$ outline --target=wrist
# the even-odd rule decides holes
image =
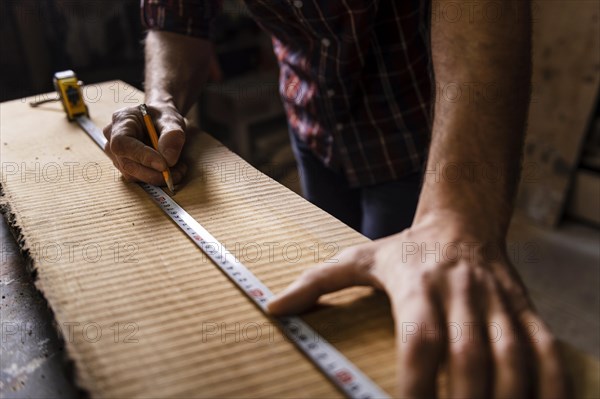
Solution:
[[[172,95],[166,91],[162,90],[155,89],[153,90],[147,90],[145,93],[145,101],[147,105],[158,107],[171,107],[177,109],[174,99]]]
[[[457,231],[475,235],[484,239],[489,238],[490,241],[504,241],[512,213],[512,202],[509,195],[504,192],[498,185],[486,180],[461,180],[433,179],[427,175],[422,188],[415,216],[414,222],[419,223],[423,221],[433,222],[450,226]]]
[[[429,206],[421,205],[423,201],[420,201],[415,217],[413,221],[413,226],[429,226],[436,229],[444,236],[453,241],[471,241],[478,242],[484,245],[504,246],[506,238],[506,226],[508,221],[500,220],[496,217],[489,216],[463,206]]]
[[[491,223],[478,223],[462,212],[446,209],[437,209],[416,217],[410,229],[408,244],[405,237],[402,245],[409,245],[413,239],[421,249],[425,248],[435,251],[440,260],[454,262],[465,261],[472,265],[488,266],[492,263],[497,264],[508,264],[508,255],[505,234],[500,234],[497,229],[490,228]],[[426,237],[423,242],[418,241],[419,237]]]

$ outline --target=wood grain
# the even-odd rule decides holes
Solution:
[[[22,247],[29,255],[37,272],[36,285],[45,295],[66,340],[68,353],[76,364],[78,383],[94,397],[339,397],[340,393],[319,373],[235,287],[154,204],[137,185],[124,183],[106,156],[76,125],[68,123],[59,104],[48,104],[34,110],[21,100],[1,104],[2,205],[14,228],[20,230]],[[190,131],[191,151],[186,155],[191,167],[190,177],[176,195],[176,200],[275,292],[281,290],[310,265],[338,255],[340,250],[367,239],[259,172],[206,134]],[[393,394],[395,377],[394,328],[386,296],[364,288],[353,288],[324,298],[324,305],[305,315],[305,319],[386,391]],[[121,82],[110,82],[84,90],[95,124],[105,126],[115,108],[138,105],[144,96]],[[598,396],[598,362],[572,350],[570,363],[575,371],[580,395]]]

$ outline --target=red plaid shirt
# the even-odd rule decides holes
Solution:
[[[247,2],[248,10],[262,28],[272,35],[274,48],[280,67],[280,91],[291,128],[325,164],[334,169],[343,170],[352,186],[364,186],[395,180],[409,173],[420,170],[424,162],[430,134],[432,89],[430,71],[428,0],[264,0]],[[198,0],[142,0],[142,18],[146,27],[200,37],[209,38],[211,20],[220,9],[220,1]]]

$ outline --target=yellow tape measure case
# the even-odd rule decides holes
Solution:
[[[72,121],[75,117],[83,115],[89,116],[87,107],[84,102],[81,88],[82,86],[82,82],[78,80],[75,74],[72,70],[68,70],[55,73],[53,80],[55,88],[60,97],[63,106],[69,120]]]

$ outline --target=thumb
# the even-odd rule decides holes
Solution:
[[[308,269],[296,280],[268,302],[267,308],[270,313],[277,316],[300,313],[316,303],[320,296],[356,285],[367,285],[378,286],[370,272],[373,257],[371,248],[363,248],[359,250],[355,248],[350,252],[340,256],[340,262],[333,264],[322,264]]]
[[[170,167],[174,166],[178,161],[185,142],[185,124],[184,120],[177,117],[169,118],[164,117],[160,119],[159,126],[161,133],[159,139],[159,151],[167,163]]]
[[[160,136],[159,141],[159,151],[164,158],[168,165],[170,167],[174,166],[178,161],[185,142],[185,133],[181,130],[170,130]]]

